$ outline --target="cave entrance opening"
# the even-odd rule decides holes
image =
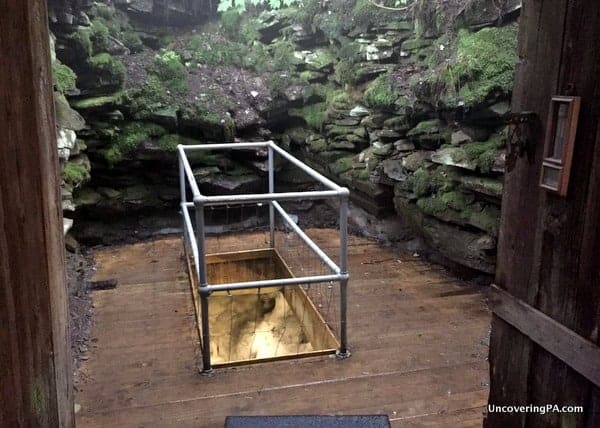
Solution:
[[[178,146],[179,172],[184,244],[202,351],[202,373],[211,374],[214,367],[219,367],[335,353],[340,358],[348,358],[347,333],[347,293],[348,279],[347,232],[349,191],[320,174],[270,141]],[[208,151],[250,151],[263,153],[266,163],[266,184],[263,193],[243,194],[208,194],[202,191],[190,162],[195,153]],[[249,235],[241,233],[233,239],[221,240],[219,236],[207,236],[206,211],[218,207],[225,209],[250,206],[268,210],[269,226],[263,235]],[[335,206],[339,216],[339,235],[332,241],[316,243],[286,209],[286,204],[308,200],[324,200]],[[310,177],[314,185],[301,191],[279,191],[275,175],[291,171]]]

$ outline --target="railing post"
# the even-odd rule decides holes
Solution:
[[[182,152],[178,150],[178,159],[179,169],[180,191],[181,198],[180,204],[184,204],[187,202],[186,193],[186,180],[185,173],[182,156]]]
[[[274,174],[275,176],[274,165],[274,150],[270,144],[268,147],[268,187],[269,194],[273,194],[275,190],[275,181]],[[270,248],[275,249],[275,213],[274,206],[272,200],[269,203],[269,229],[270,233],[269,238],[269,244]]]
[[[348,238],[348,203],[349,195],[347,189],[343,189],[345,190],[340,196],[340,218],[339,222],[340,234],[340,273],[346,277],[340,281],[340,348],[336,354],[339,359],[344,359],[350,357],[350,352],[347,345],[347,303],[348,281],[347,277],[348,273],[348,256],[347,252]]]
[[[211,363],[210,329],[209,320],[209,301],[210,293],[208,289],[206,262],[205,254],[206,250],[205,245],[205,227],[204,204],[203,199],[195,197],[194,201],[196,221],[196,238],[198,250],[198,290],[201,302],[201,307],[202,353],[202,369],[201,373],[204,375],[210,375],[214,372]]]

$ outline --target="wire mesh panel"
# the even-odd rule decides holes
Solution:
[[[347,206],[348,192],[314,171],[270,142],[179,147],[182,208],[185,244],[202,345],[203,372],[211,372],[213,366],[219,366],[335,352],[342,356],[348,356],[346,344],[346,292],[348,279],[346,250]],[[245,194],[203,195],[187,159],[186,151],[264,148],[268,154],[267,188],[264,193]],[[318,199],[339,200],[339,232],[318,241],[298,225],[298,217],[289,213],[290,209]],[[282,175],[290,166],[299,169],[301,173],[286,176],[308,183],[301,191],[275,188],[276,163]],[[187,202],[190,192],[194,202]]]

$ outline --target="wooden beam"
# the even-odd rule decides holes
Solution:
[[[490,305],[493,313],[517,329],[551,354],[555,356],[596,385],[600,387],[600,347],[594,343],[582,337],[546,315],[542,312],[519,300],[497,286],[492,284],[490,296]]]
[[[0,120],[0,266],[0,427],[74,427],[67,303],[57,149],[54,117],[46,2],[38,0],[0,0]]]

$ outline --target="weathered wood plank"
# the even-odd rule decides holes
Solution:
[[[215,377],[208,379],[198,374],[198,339],[194,324],[194,311],[187,282],[149,282],[93,293],[96,321],[92,334],[95,340],[87,362],[83,365],[84,381],[79,384],[78,403],[83,407],[77,422],[82,426],[200,426],[221,426],[227,414],[295,413],[320,412],[328,413],[383,412],[442,424],[444,420],[481,423],[481,412],[462,418],[444,414],[482,406],[487,395],[487,366],[485,360],[489,318],[482,293],[434,270],[429,270],[421,260],[415,263],[386,262],[361,264],[358,255],[353,265],[354,279],[350,284],[350,307],[361,310],[350,310],[350,341],[353,357],[340,362],[326,356],[293,361],[285,361],[218,370]],[[133,254],[123,247],[119,252],[111,250],[112,265],[139,270],[144,253],[135,251],[130,264],[125,261]],[[366,239],[352,238],[358,246],[370,249],[367,260],[390,260],[397,256],[393,250],[378,248]],[[179,248],[167,244],[164,254],[171,262],[164,267],[169,269],[180,261],[170,255]],[[160,245],[159,240],[146,248],[156,253]],[[399,291],[406,278],[407,296]],[[389,280],[371,279],[382,276],[382,269]],[[123,272],[123,276],[133,278],[129,272]],[[106,257],[101,249],[98,257]],[[323,231],[326,238],[331,231]]]
[[[73,412],[67,308],[62,219],[59,190],[60,184],[55,132],[46,2],[31,0],[16,1],[0,0],[0,50],[2,57],[0,69],[0,222],[2,229],[0,236],[0,401],[0,426],[67,427],[73,426]]]
[[[538,310],[518,300],[508,293],[493,285],[490,300],[493,313],[503,319],[553,355],[595,384],[600,387],[600,347],[579,335]]]

